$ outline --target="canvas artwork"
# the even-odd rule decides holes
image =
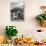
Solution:
[[[10,17],[12,21],[23,21],[24,19],[24,2],[11,2],[11,6],[10,13],[11,13]]]

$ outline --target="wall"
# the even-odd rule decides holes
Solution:
[[[35,32],[36,31],[36,29],[43,29],[46,30],[45,28],[39,27],[38,23],[36,21],[35,17],[36,15],[41,13],[40,6],[42,6],[42,5],[46,5],[46,0],[24,0],[25,3],[25,14],[24,14],[25,15],[25,20],[24,21],[17,22],[17,21],[15,22],[10,21],[10,2],[11,2],[10,0],[0,0],[0,32],[1,34],[4,32],[4,29],[6,25],[15,25],[17,28],[18,29],[19,33],[18,33],[18,36],[21,36],[23,34],[24,36],[31,36],[31,32]],[[14,1],[15,1],[15,0]],[[2,32],[2,33],[1,32]]]

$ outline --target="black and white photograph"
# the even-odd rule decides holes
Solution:
[[[11,3],[10,7],[11,5],[10,12],[11,13],[10,17],[12,21],[24,21],[24,2],[11,2]]]

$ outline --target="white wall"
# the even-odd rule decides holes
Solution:
[[[8,25],[15,25],[17,28],[19,32],[18,35],[20,36],[22,34],[26,36],[27,34],[27,36],[31,36],[31,32],[34,31],[35,33],[36,29],[40,29],[39,28],[41,29],[41,27],[39,27],[38,23],[36,21],[35,17],[36,15],[41,13],[40,8],[40,6],[45,5],[46,5],[46,0],[24,0],[25,4],[25,15],[24,13],[25,17],[25,20],[23,21],[18,22],[16,21],[14,22],[10,21],[10,2],[12,1],[8,0],[0,0],[0,34],[2,32],[3,34],[5,26]],[[15,1],[16,0],[14,0],[14,1]],[[44,29],[44,28],[43,27],[43,29]],[[45,30],[46,30],[46,29],[45,28]]]

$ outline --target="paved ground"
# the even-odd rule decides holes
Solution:
[[[46,46],[45,44],[43,45],[37,45],[29,44],[31,45],[27,44],[22,44],[24,45],[14,45],[17,46]]]

